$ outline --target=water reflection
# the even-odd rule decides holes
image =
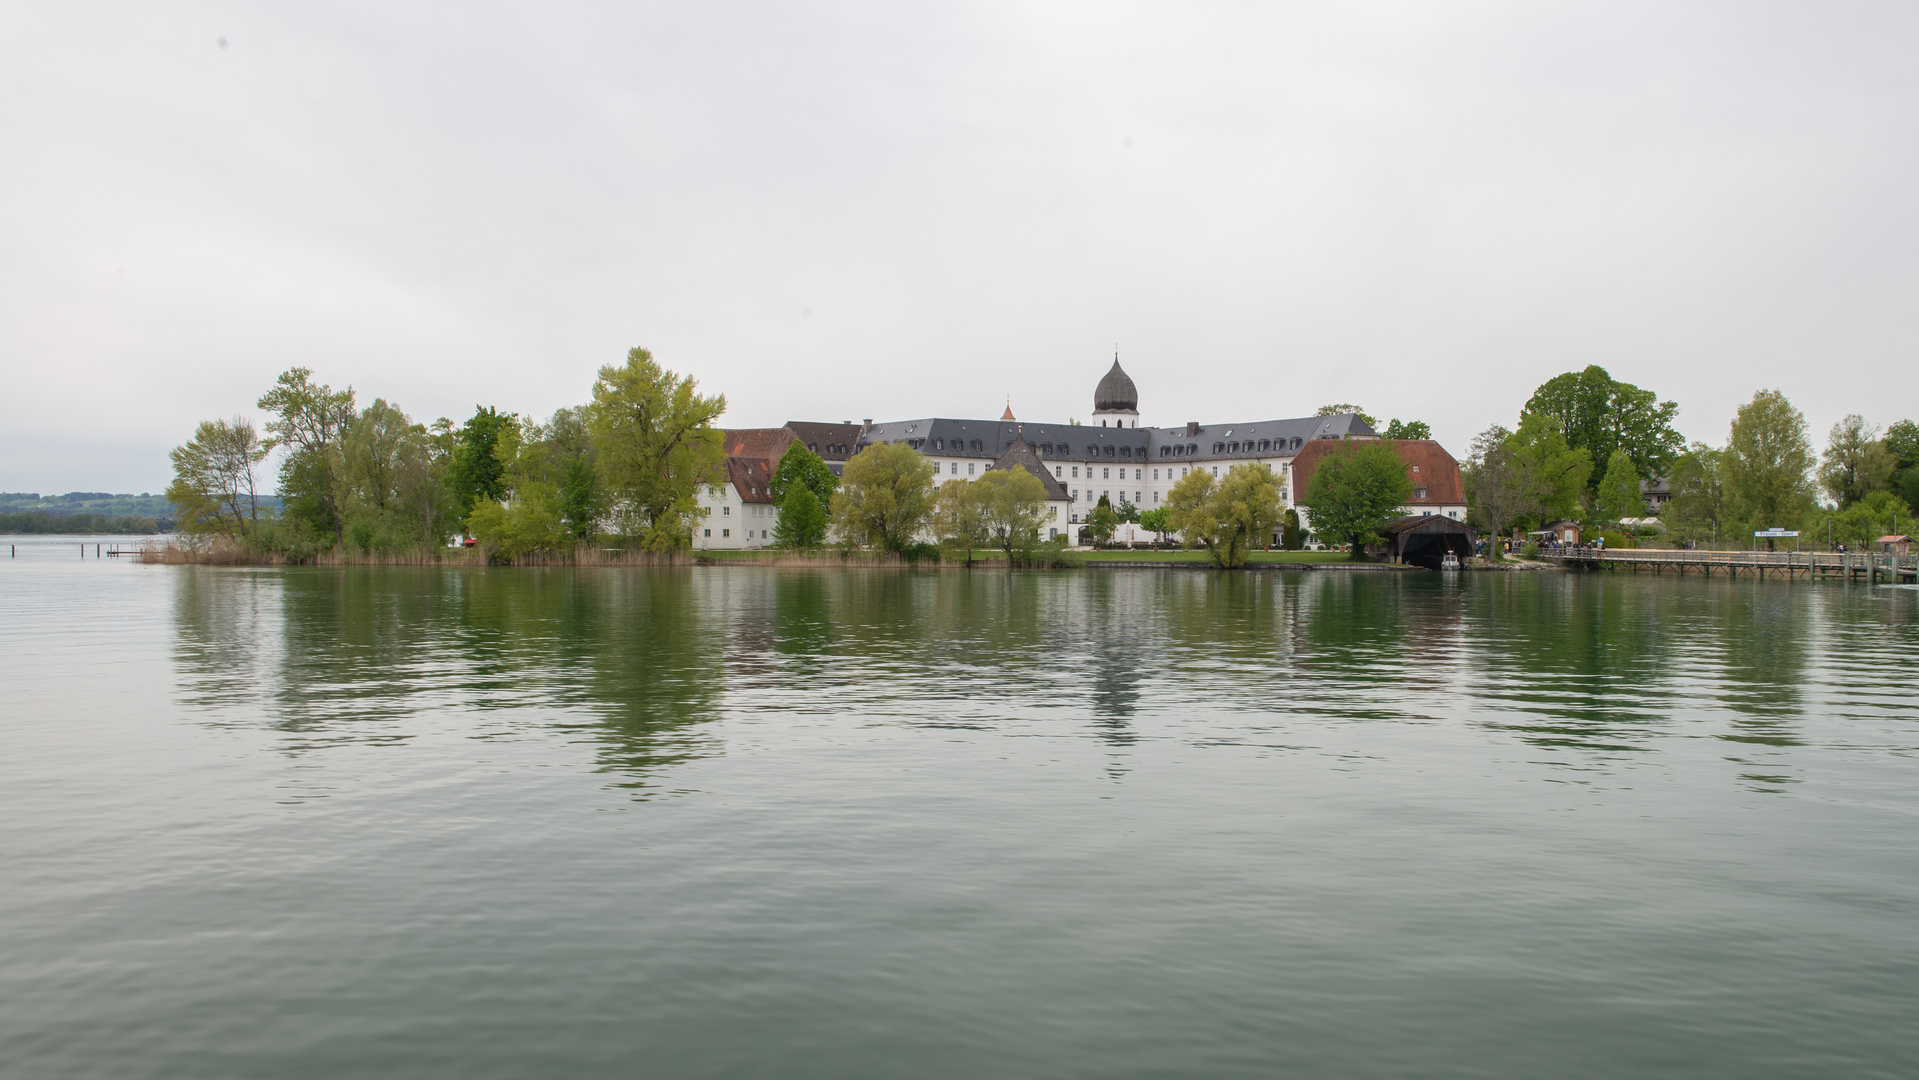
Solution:
[[[212,724],[258,724],[283,735],[282,750],[299,755],[340,743],[404,742],[442,731],[483,739],[561,736],[590,744],[594,763],[637,792],[653,791],[678,764],[724,750],[724,720],[774,724],[797,718],[1096,740],[1116,781],[1143,739],[1298,749],[1318,745],[1327,724],[1457,724],[1544,751],[1546,766],[1604,771],[1642,760],[1674,738],[1722,739],[1742,783],[1775,792],[1794,782],[1808,714],[1823,708],[1853,717],[1880,717],[1909,708],[1915,596],[1841,587],[1561,575],[1334,572],[1226,574],[1121,569],[1070,574],[796,570],[235,570],[183,568],[174,579],[176,699]]]

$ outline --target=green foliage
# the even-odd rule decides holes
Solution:
[[[1354,414],[1365,424],[1370,428],[1377,428],[1377,420],[1357,405],[1348,403],[1322,405],[1314,415],[1322,417]]]
[[[971,485],[976,489],[975,497],[982,508],[987,535],[1011,558],[1016,551],[1030,551],[1038,547],[1040,528],[1046,514],[1046,490],[1043,482],[1025,468],[991,469]]]
[[[1910,420],[1900,420],[1888,428],[1883,440],[1885,446],[1894,459],[1895,469],[1889,483],[1891,490],[1910,505],[1919,506],[1919,425]]]
[[[693,525],[700,512],[696,495],[700,485],[715,480],[724,457],[721,435],[711,424],[725,411],[725,396],[702,397],[696,393],[696,380],[664,370],[645,348],[633,348],[623,366],[601,367],[587,412],[599,469],[621,533],[637,537],[646,549],[660,552],[690,546]]]
[[[84,513],[54,515],[43,511],[0,513],[0,533],[17,534],[79,534],[134,535],[152,534],[166,531],[173,526],[173,520],[131,516],[113,517]]]
[[[1568,448],[1585,450],[1593,463],[1610,463],[1614,450],[1625,450],[1641,480],[1664,475],[1685,444],[1682,436],[1671,426],[1679,408],[1673,401],[1659,402],[1655,392],[1612,379],[1606,370],[1594,364],[1580,372],[1562,374],[1539,386],[1522,412],[1554,417]]]
[[[775,546],[800,550],[816,549],[824,543],[828,521],[825,508],[807,484],[796,484],[781,503],[773,535]]]
[[[497,502],[506,498],[504,465],[496,453],[501,433],[519,422],[514,413],[502,414],[492,407],[476,406],[476,412],[454,433],[454,444],[450,455],[448,485],[456,502],[455,511],[461,523],[479,501]]]
[[[1721,452],[1701,443],[1695,443],[1675,460],[1669,478],[1671,498],[1664,509],[1662,519],[1670,536],[1677,541],[1695,543],[1713,540],[1732,531],[1726,521],[1727,503]]]
[[[1168,494],[1168,523],[1180,533],[1185,547],[1204,546],[1218,567],[1229,568],[1244,566],[1252,548],[1266,546],[1281,520],[1278,479],[1265,464],[1237,464],[1219,479],[1197,469],[1180,480]],[[1399,464],[1399,476],[1404,483],[1404,466]],[[1397,465],[1398,457],[1387,448],[1388,454]]]
[[[1281,537],[1281,548],[1288,551],[1303,550],[1305,543],[1305,539],[1297,509],[1287,508],[1282,516]]]
[[[1721,460],[1731,517],[1753,529],[1798,528],[1814,510],[1814,494],[1810,474],[1814,461],[1804,417],[1780,391],[1761,391],[1737,411]]]
[[[1406,466],[1391,443],[1376,441],[1342,441],[1333,445],[1314,469],[1308,491],[1298,502],[1308,510],[1313,531],[1334,542],[1351,542],[1354,559],[1364,559],[1364,545],[1381,543],[1380,530],[1397,517],[1413,492]]]
[[[1870,493],[1843,510],[1825,513],[1818,522],[1811,539],[1846,545],[1851,551],[1864,551],[1880,536],[1902,532],[1911,533],[1916,531],[1911,506],[1892,492],[1881,490]]]
[[[904,554],[929,522],[935,500],[931,462],[905,443],[873,443],[853,457],[844,466],[840,489],[834,493],[830,506],[832,528],[844,542]]]
[[[1117,505],[1113,507],[1113,512],[1119,522],[1124,523],[1137,523],[1140,519],[1140,509],[1122,496]]]
[[[974,483],[964,479],[954,478],[946,481],[938,488],[932,519],[934,532],[944,546],[961,554],[969,566],[973,560],[974,550],[990,541],[984,494]]]
[[[558,489],[549,482],[531,481],[516,487],[509,502],[481,501],[475,505],[468,518],[469,528],[495,561],[508,561],[533,552],[563,550],[571,539],[563,519]]]
[[[1139,516],[1139,525],[1159,535],[1162,540],[1171,529],[1168,519],[1168,510],[1163,506],[1142,512]]]
[[[343,428],[341,439],[342,512],[346,523],[345,538],[361,551],[406,551],[424,547],[439,548],[456,528],[456,502],[448,487],[444,445],[397,407],[378,398]]]
[[[828,505],[840,482],[823,459],[796,440],[784,452],[773,473],[769,488],[773,503],[783,507],[785,498],[797,486],[806,486],[821,506]]]
[[[281,374],[272,388],[258,400],[257,407],[276,415],[264,425],[269,437],[261,444],[269,451],[283,447],[287,452],[280,465],[279,492],[285,503],[284,515],[318,532],[331,532],[337,543],[344,544],[343,499],[345,483],[341,443],[346,427],[357,415],[352,388],[338,392],[312,381],[310,369],[295,367]]]
[[[268,455],[251,423],[237,416],[232,422],[224,420],[200,422],[192,439],[170,452],[175,474],[166,494],[179,515],[179,529],[190,534],[226,536],[243,540],[260,519],[254,468]]]
[[[1828,443],[1819,472],[1820,481],[1826,492],[1842,509],[1851,506],[1870,493],[1889,489],[1901,462],[1892,449],[1880,439],[1878,429],[1859,415],[1853,414],[1845,417],[1830,429]]]
[[[1382,435],[1386,439],[1428,440],[1432,438],[1430,425],[1422,421],[1402,421],[1394,417],[1388,424]]]
[[[1107,496],[1102,495],[1093,509],[1087,516],[1086,528],[1094,544],[1110,543],[1122,519],[1114,510]]]
[[[1604,476],[1595,489],[1594,506],[1600,520],[1610,523],[1618,523],[1629,517],[1639,517],[1644,515],[1644,501],[1639,488],[1640,478],[1632,461],[1623,449],[1615,449],[1607,466]]]

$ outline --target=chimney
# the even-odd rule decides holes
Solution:
[[[1199,432],[1200,428],[1196,421],[1188,421],[1186,427],[1186,437],[1190,438],[1196,437]]]

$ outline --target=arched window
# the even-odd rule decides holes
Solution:
[[[1162,446],[1160,449],[1160,456],[1163,458],[1169,456],[1172,447]]]
[[[1224,450],[1224,443],[1215,442],[1212,449],[1214,454],[1222,453]]]
[[[1098,446],[1089,445],[1087,448],[1087,456],[1092,457],[1097,457],[1099,452]]]
[[[982,449],[982,445],[981,441],[976,439],[977,440],[972,440],[972,450],[979,453]]]
[[[1197,444],[1187,444],[1186,451],[1188,455],[1196,455],[1198,452]]]
[[[1270,442],[1267,440],[1261,440],[1259,446],[1259,451],[1264,452],[1270,449]]]
[[[1131,447],[1120,447],[1120,457],[1125,458],[1131,458]]]
[[[1104,449],[1105,456],[1110,458],[1115,456],[1115,448],[1109,445]]]
[[[1291,441],[1291,448],[1295,450],[1299,449],[1302,444],[1302,439],[1299,437],[1293,437]]]
[[[934,441],[934,446],[936,450],[940,450],[944,449],[943,439],[936,438]]]

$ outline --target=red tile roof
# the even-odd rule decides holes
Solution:
[[[739,492],[743,503],[771,503],[770,485],[774,464],[760,457],[729,456],[725,463],[728,482]]]
[[[725,452],[729,457],[740,457],[761,458],[776,464],[791,443],[796,440],[794,433],[786,428],[737,429],[722,429]]]
[[[1415,489],[1426,488],[1427,498],[1409,498],[1407,505],[1412,507],[1458,505],[1464,504],[1463,488],[1457,461],[1438,442],[1431,440],[1382,440],[1377,441],[1391,443],[1408,469],[1408,477]],[[1354,440],[1316,439],[1307,442],[1292,459],[1290,493],[1292,501],[1297,502],[1304,498],[1318,463],[1341,446],[1350,445]]]

